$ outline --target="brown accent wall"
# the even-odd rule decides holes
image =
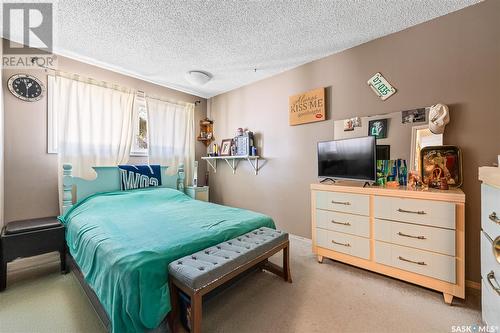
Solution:
[[[13,96],[9,91],[6,84],[9,77],[14,74],[21,73],[36,75],[47,87],[47,75],[54,72],[42,70],[3,70],[2,84],[5,106],[5,198],[5,222],[20,219],[57,215],[59,212],[57,184],[57,154],[47,154],[47,101],[46,96],[37,102],[25,102]],[[169,99],[188,102],[201,101],[195,108],[195,123],[196,135],[199,131],[198,126],[198,121],[206,116],[206,99],[180,92],[101,68],[64,57],[58,57],[58,69],[66,72],[78,74],[100,80],[143,91],[149,94]],[[196,157],[198,161],[207,149],[202,143],[196,142]],[[199,174],[199,182],[204,183],[206,166],[200,163]],[[142,163],[141,158],[131,158],[131,163]]]
[[[211,114],[215,121],[215,134],[217,139],[233,137],[236,127],[246,127],[259,133],[258,145],[266,162],[258,176],[253,175],[249,166],[241,162],[235,176],[222,162],[216,174],[210,174],[211,196],[216,202],[263,212],[273,217],[279,227],[300,236],[311,237],[309,184],[317,181],[316,141],[333,139],[333,120],[391,112],[426,106],[441,102],[450,105],[451,120],[444,137],[445,144],[459,145],[463,152],[464,190],[466,194],[466,279],[480,282],[480,184],[477,178],[479,165],[492,165],[500,151],[500,1],[488,0],[479,4],[353,48],[221,95],[211,99]],[[327,87],[327,121],[293,127],[288,125],[288,96],[318,87]],[[380,101],[365,83],[376,72],[381,72],[399,91],[385,102]]]

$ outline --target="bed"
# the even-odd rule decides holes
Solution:
[[[117,167],[94,167],[97,174],[96,180],[85,180],[71,175],[71,165],[63,165],[63,215],[59,218],[66,228],[66,240],[70,257],[70,263],[101,318],[111,332],[143,332],[155,329],[162,323],[171,309],[167,266],[172,261],[261,227],[275,227],[272,219],[265,215],[245,210],[218,205],[192,199],[182,192],[182,170],[168,174],[168,167],[161,167],[162,187],[123,191],[119,191],[119,171]]]

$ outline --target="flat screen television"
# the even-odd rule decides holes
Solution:
[[[317,147],[318,151],[318,176],[322,178],[345,179],[376,182],[376,138],[373,136],[362,137],[330,141],[319,142]]]

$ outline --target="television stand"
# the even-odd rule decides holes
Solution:
[[[323,183],[327,181],[331,181],[332,183],[336,183],[336,181],[332,178],[325,178],[321,180],[320,183]]]
[[[363,188],[368,187],[366,186],[370,187],[372,185],[368,182],[365,182],[363,186]]]

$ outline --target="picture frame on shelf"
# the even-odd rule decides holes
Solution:
[[[231,156],[231,151],[232,139],[225,139],[221,141],[220,156]]]

